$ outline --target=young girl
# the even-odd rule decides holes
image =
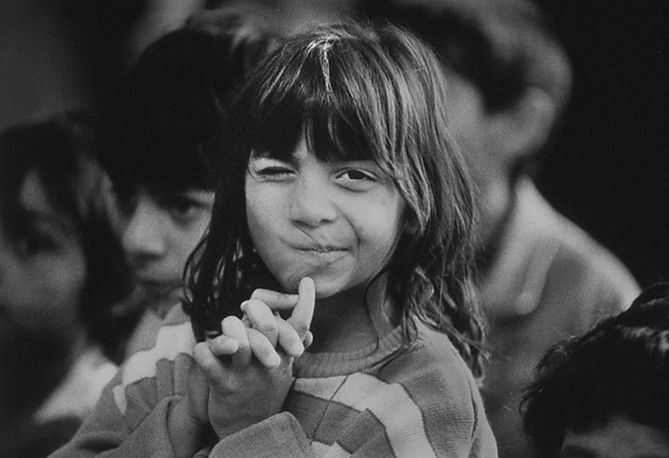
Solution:
[[[185,306],[191,321],[175,318],[160,331],[155,349],[134,355],[107,389],[93,417],[60,456],[86,456],[96,451],[115,449],[119,456],[234,456],[422,456],[495,457],[497,451],[471,370],[479,374],[481,330],[471,292],[470,269],[473,197],[468,176],[446,130],[444,84],[435,57],[415,39],[390,25],[374,29],[348,25],[321,29],[290,39],[263,62],[243,91],[235,108],[227,168],[220,180],[208,234],[192,258],[189,278],[192,296]],[[312,345],[303,355],[301,339]]]
[[[130,291],[130,276],[119,241],[115,236],[107,214],[106,179],[91,153],[92,126],[84,113],[62,113],[48,119],[35,120],[9,128],[0,133],[0,443],[4,457],[45,456],[69,440],[87,413],[92,410],[102,390],[117,370],[115,364],[123,353],[124,343],[139,317],[139,310],[126,309],[117,305]]]

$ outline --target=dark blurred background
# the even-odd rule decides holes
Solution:
[[[669,203],[669,41],[669,0],[536,0],[548,15],[571,58],[575,80],[573,95],[563,123],[538,178],[539,188],[557,208],[587,230],[626,263],[642,286],[669,277]],[[125,66],[149,40],[175,26],[193,9],[206,7],[218,2],[198,0],[2,0],[0,8],[0,128],[32,115],[52,109],[84,105],[96,107],[113,95],[114,87]],[[340,0],[323,1],[290,1],[291,6],[320,4],[327,9]]]
[[[539,188],[556,207],[583,227],[624,261],[643,286],[655,281],[669,277],[669,2],[662,0],[591,0],[538,0],[549,16],[571,59],[574,71],[574,85],[572,97],[564,121],[538,180]]]

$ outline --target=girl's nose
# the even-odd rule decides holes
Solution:
[[[297,223],[312,227],[322,224],[334,221],[337,216],[337,209],[332,199],[332,193],[325,178],[317,176],[311,177],[306,176],[299,180],[296,184],[291,196],[290,215],[292,220]]]
[[[159,256],[163,254],[165,250],[165,242],[162,236],[162,227],[163,223],[161,216],[162,213],[157,204],[147,197],[140,197],[135,208],[126,221],[125,227],[123,231],[122,241],[123,247],[130,257],[147,256]]]

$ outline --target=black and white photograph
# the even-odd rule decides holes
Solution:
[[[669,458],[669,1],[659,0],[3,0],[0,4],[0,458],[444,457],[449,458]]]

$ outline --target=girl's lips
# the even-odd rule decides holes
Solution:
[[[311,248],[298,248],[298,251],[302,252],[306,254],[311,258],[317,260],[317,263],[322,264],[330,264],[335,262],[343,258],[348,254],[348,250],[339,248],[329,248],[325,249],[322,247],[318,247],[317,249]]]
[[[320,247],[298,247],[298,250],[307,252],[320,253],[343,252],[349,251],[344,248],[334,247],[322,247],[318,246]]]
[[[296,243],[291,245],[296,249],[302,251],[326,252],[339,251],[347,251],[346,247],[341,245],[335,244],[309,242],[307,243]]]

